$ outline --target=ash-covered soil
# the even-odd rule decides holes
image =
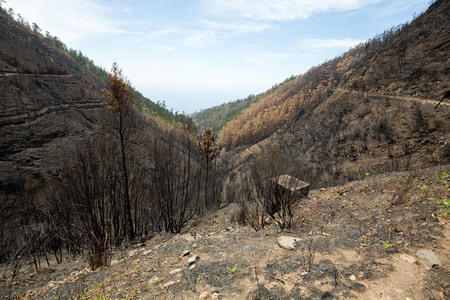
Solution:
[[[250,226],[238,224],[238,206],[232,203],[201,219],[197,219],[184,235],[156,235],[149,241],[131,248],[114,250],[110,266],[91,272],[84,257],[67,258],[59,265],[49,257],[50,266],[40,257],[41,267],[37,270],[31,258],[12,279],[12,265],[2,265],[0,281],[0,298],[8,299],[348,299],[450,299],[450,189],[450,165],[431,169],[373,176],[367,174],[366,179],[341,186],[310,191],[309,198],[300,201],[296,210],[297,220],[294,228],[283,231],[270,224],[260,231],[254,231]],[[278,245],[277,240],[281,235],[301,239],[294,250],[285,250]],[[418,250],[429,250],[440,260],[428,269],[418,254]],[[188,259],[199,256],[195,263],[188,265]]]

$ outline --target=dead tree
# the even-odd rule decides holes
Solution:
[[[444,99],[450,99],[450,90],[446,91],[443,97],[435,107],[436,110],[438,107]]]

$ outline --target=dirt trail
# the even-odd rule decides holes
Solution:
[[[73,75],[69,74],[29,74],[14,72],[11,73],[9,72],[1,74],[0,73],[0,77],[9,77],[13,76],[32,77],[37,77],[35,76],[44,77],[73,77]]]
[[[387,276],[371,283],[366,291],[360,295],[362,299],[413,299],[410,295],[416,295],[418,299],[422,299],[420,295],[424,295],[424,290],[432,295],[433,299],[442,299],[445,297],[442,292],[426,286],[426,281],[430,272],[436,272],[432,270],[427,271],[419,261],[412,263],[407,261],[402,254],[396,254],[388,259],[380,260],[381,263],[390,264],[394,267],[394,271]],[[446,223],[443,227],[443,239],[438,241],[433,250],[440,259],[444,266],[449,266],[450,240],[450,224]]]
[[[429,104],[436,105],[438,104],[439,100],[427,99],[424,98],[408,97],[396,95],[392,95],[376,93],[363,92],[347,90],[345,89],[339,89],[338,92],[345,93],[349,93],[367,96],[378,97],[385,97],[390,99],[394,99],[408,101],[413,101],[425,104]],[[446,102],[442,101],[440,105],[450,106],[450,102]]]

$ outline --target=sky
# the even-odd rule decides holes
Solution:
[[[2,7],[12,8],[30,23],[37,23],[42,30],[60,38],[68,47],[78,50],[109,72],[115,60],[136,89],[153,101],[164,101],[168,107],[180,112],[189,113],[263,92],[291,76],[305,73],[308,69],[334,57],[392,27],[412,20],[413,16],[427,10],[430,0],[107,0],[6,0]]]

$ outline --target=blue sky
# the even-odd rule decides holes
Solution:
[[[412,19],[414,13],[421,13],[429,6],[429,0],[217,0],[75,0],[71,1],[53,0],[6,0],[3,6],[7,8],[12,7],[15,13],[20,13],[30,24],[36,22],[42,30],[60,38],[69,47],[80,50],[97,64],[109,71],[115,59],[134,86],[147,97],[155,101],[165,101],[168,107],[180,112],[191,113],[195,111],[262,92],[292,75],[302,74],[312,67],[343,53],[351,47],[397,25]]]

